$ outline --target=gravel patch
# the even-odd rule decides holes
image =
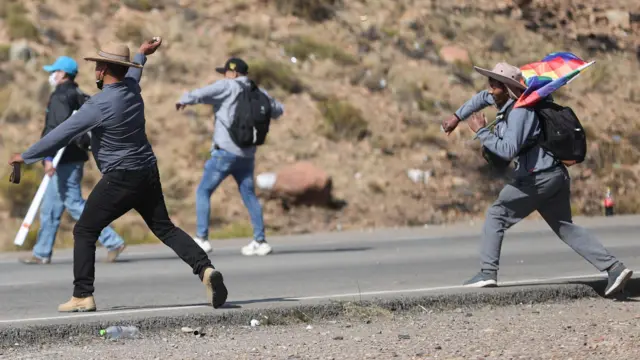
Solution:
[[[199,337],[185,333],[179,328],[142,334],[142,339],[107,341],[95,336],[74,337],[70,342],[26,347],[16,346],[0,350],[0,359],[190,359],[206,357],[217,359],[497,359],[640,359],[640,303],[633,301],[621,302],[603,299],[588,298],[575,301],[556,304],[515,305],[503,307],[461,308],[440,312],[426,309],[417,311],[394,313],[382,308],[355,309],[339,320],[302,323],[290,325],[263,325],[269,321],[263,318],[260,326],[236,326],[220,325],[202,329],[206,335]],[[195,328],[199,324],[183,324]]]

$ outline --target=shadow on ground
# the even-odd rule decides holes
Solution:
[[[307,254],[337,253],[348,252],[355,252],[372,250],[372,247],[353,247],[351,248],[317,249],[301,249],[281,250],[275,249],[269,257],[284,255]],[[164,254],[166,255],[143,256],[127,255],[123,258],[120,258],[115,261],[115,264],[122,263],[127,263],[151,261],[174,260],[179,260],[178,256],[174,254]],[[215,253],[215,249],[212,255],[219,257],[220,256],[245,257],[242,254],[228,251]],[[73,260],[69,259],[70,260],[55,260],[47,266],[56,265],[69,265],[73,263]],[[96,264],[113,265],[113,263],[106,263],[104,258],[96,257]]]
[[[160,305],[138,306],[114,306],[100,311],[119,311],[149,309],[184,308],[197,306],[210,307],[210,304],[206,303],[192,303],[188,304],[168,304]],[[265,303],[286,302],[298,302],[298,300],[285,298],[265,298],[261,299],[257,299],[233,301],[229,301],[220,308],[225,309],[237,309],[242,308],[242,305]]]

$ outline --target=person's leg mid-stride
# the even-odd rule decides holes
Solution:
[[[253,230],[253,241],[241,250],[242,254],[248,256],[258,255],[263,256],[270,254],[272,250],[271,246],[266,242],[262,207],[255,192],[254,175],[255,158],[251,157],[243,158],[239,156],[232,170],[232,174],[236,182],[244,204],[248,211]]]
[[[154,166],[148,169],[137,171],[115,171],[105,174],[88,198],[84,212],[74,228],[74,292],[70,301],[61,305],[58,310],[62,312],[85,311],[95,311],[96,305],[93,297],[95,273],[95,244],[101,229],[131,209],[138,211],[154,234],[192,268],[194,274],[198,275],[206,288],[208,301],[216,309],[225,303],[228,294],[221,274],[214,268],[206,254],[192,239],[189,235],[172,223],[167,212],[157,168]]]
[[[211,197],[213,193],[227,176],[229,175],[235,159],[232,154],[226,152],[220,149],[216,149],[211,152],[211,157],[205,164],[203,174],[199,185],[196,192],[196,210],[197,220],[196,225],[197,229],[195,238],[193,239],[204,251],[208,252],[213,251],[208,238],[211,212]]]
[[[501,192],[497,201],[488,209],[481,242],[481,271],[463,285],[474,287],[489,287],[497,285],[497,273],[499,266],[500,253],[504,232],[534,211],[538,211],[556,234],[575,251],[600,271],[607,271],[609,276],[608,284],[605,290],[606,297],[622,289],[633,273],[605,249],[603,245],[591,234],[585,229],[572,223],[570,200],[570,179],[566,168],[558,167],[552,170],[535,175],[530,179],[522,180],[511,185],[507,185]]]

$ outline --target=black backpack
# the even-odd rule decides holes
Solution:
[[[233,121],[228,130],[230,137],[239,148],[244,148],[263,145],[266,139],[270,124],[271,118],[271,103],[269,97],[260,90],[252,80],[248,86],[240,82],[237,83],[243,88],[236,100],[237,104]]]
[[[550,153],[556,158],[568,166],[581,163],[583,162],[586,156],[587,148],[587,138],[583,127],[576,115],[570,107],[557,104],[550,101],[544,101],[534,106],[534,108],[538,116],[541,128],[541,132],[538,143],[542,148]]]
[[[543,101],[533,106],[538,118],[541,130],[539,137],[532,143],[525,145],[517,155],[518,156],[528,151],[537,145],[541,147],[567,166],[571,166],[583,162],[586,156],[587,147],[586,136],[583,126],[571,108],[557,104],[551,101]],[[498,157],[483,146],[482,154],[486,161],[498,169],[506,168],[511,162]],[[506,122],[509,114],[512,109],[513,104],[505,111],[504,116]]]

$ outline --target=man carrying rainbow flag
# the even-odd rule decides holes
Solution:
[[[486,159],[496,165],[506,167],[514,160],[514,180],[503,188],[495,202],[488,208],[481,241],[481,271],[463,285],[472,287],[496,287],[501,247],[505,231],[537,210],[559,238],[600,271],[608,271],[608,284],[605,290],[605,297],[621,291],[634,273],[614,256],[590,233],[584,228],[573,224],[570,203],[570,178],[566,167],[583,161],[586,151],[586,137],[578,119],[570,108],[555,104],[550,94],[574,79],[594,62],[588,63],[567,51],[547,55],[540,61],[524,65],[520,68],[504,63],[499,63],[491,70],[474,67],[476,71],[488,78],[488,89],[479,92],[466,102],[450,117],[443,121],[442,128],[447,134],[453,131],[460,121],[467,120],[468,125],[482,144]],[[489,106],[496,106],[499,110],[495,121],[487,126],[485,117],[477,112]]]

